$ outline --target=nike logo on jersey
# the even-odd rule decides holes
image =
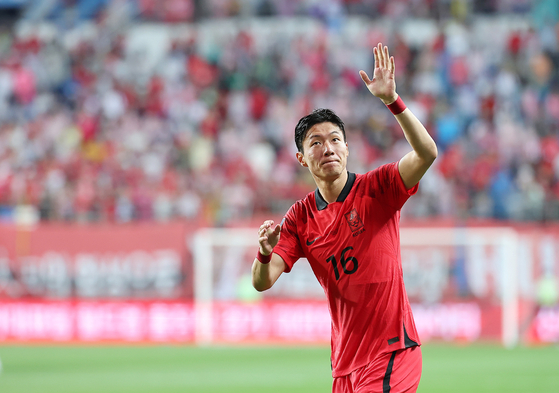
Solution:
[[[322,237],[323,236],[319,236],[317,237],[313,240],[311,241],[307,240],[306,242],[307,246],[311,246],[315,241]]]

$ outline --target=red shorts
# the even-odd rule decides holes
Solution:
[[[380,356],[372,362],[360,368],[345,376],[334,378],[332,392],[337,393],[408,393],[416,392],[420,381],[422,368],[422,358],[420,346],[415,346],[410,348],[400,350]]]

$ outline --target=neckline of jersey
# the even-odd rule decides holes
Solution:
[[[348,171],[348,178],[345,185],[337,199],[336,202],[344,202],[352,188],[356,178],[355,174]],[[316,206],[319,211],[326,209],[328,205],[328,202],[326,202],[320,193],[319,189],[316,187],[315,194]]]

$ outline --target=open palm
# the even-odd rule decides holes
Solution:
[[[389,104],[393,102],[397,99],[395,80],[394,76],[395,68],[394,58],[389,55],[388,47],[379,43],[378,46],[373,48],[375,64],[373,79],[371,80],[365,71],[362,70],[358,72],[365,83],[369,91],[375,96],[381,99],[385,104]]]

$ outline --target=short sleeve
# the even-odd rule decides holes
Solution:
[[[383,201],[397,210],[400,210],[406,201],[417,192],[419,183],[409,189],[407,189],[402,179],[398,169],[398,162],[394,162],[389,164],[383,165],[370,172],[366,175],[370,185],[371,191],[375,197]]]
[[[281,225],[280,239],[273,252],[279,255],[284,261],[287,264],[286,273],[290,272],[293,266],[297,260],[305,256],[302,249],[297,232],[297,218],[295,208],[296,205],[293,205],[283,218]]]

